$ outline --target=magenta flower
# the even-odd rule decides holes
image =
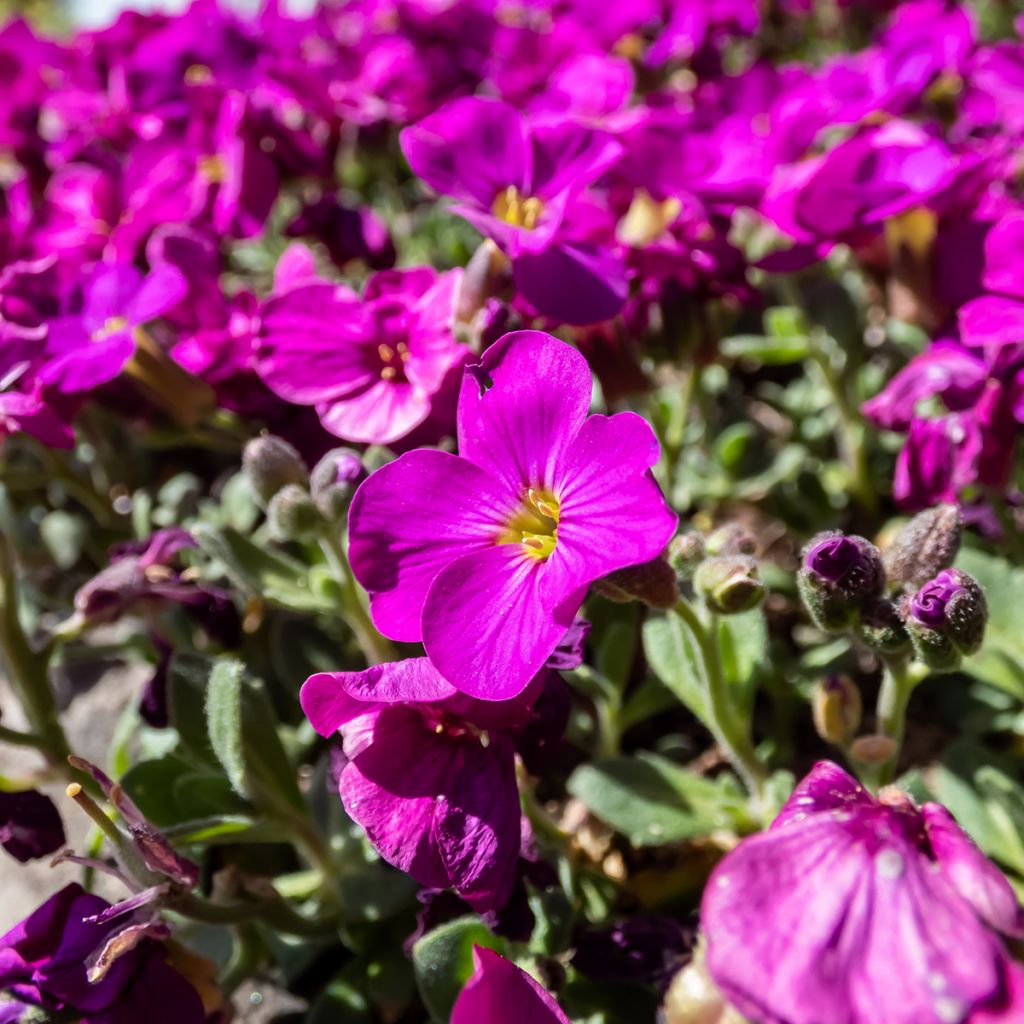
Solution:
[[[526,120],[514,107],[498,101],[471,97],[458,99],[401,133],[402,148],[413,170],[436,191],[460,201],[453,209],[495,242],[510,259],[516,288],[541,314],[570,323],[592,323],[612,317],[622,308],[627,292],[624,263],[609,246],[578,235],[568,227],[573,206],[583,192],[619,159],[623,147],[611,136],[567,120]]]
[[[521,844],[521,816],[514,766],[514,736],[530,724],[533,704],[549,683],[542,675],[523,699],[497,704],[477,701],[460,694],[423,658],[375,666],[361,673],[321,673],[308,678],[301,691],[302,708],[318,733],[326,737],[340,732],[347,761],[339,776],[339,793],[349,815],[361,826],[382,857],[426,887],[453,889],[479,912],[502,907],[510,897]]]
[[[959,326],[964,343],[969,346],[990,350],[1006,346],[1019,347],[1024,335],[1024,285],[1021,277],[1022,255],[1021,247],[1024,242],[1024,212],[1013,212],[1000,220],[987,235],[984,244],[984,267],[982,282],[988,293],[965,304],[959,312]]]
[[[0,437],[21,433],[31,435],[48,447],[68,449],[74,446],[74,436],[72,430],[49,404],[37,396],[16,391],[0,393]]]
[[[155,1024],[203,1024],[206,1015],[196,989],[163,958],[161,944],[146,937],[133,946],[126,943],[124,951],[96,978],[97,960],[115,937],[126,929],[125,920],[108,917],[109,903],[73,884],[62,889],[0,939],[0,990],[6,990],[21,1007],[36,1006],[55,1013],[64,1011],[84,1024],[137,1024],[141,1019]],[[19,1016],[2,1017],[12,1004],[1,1004],[0,1019],[17,1020]]]
[[[801,782],[769,830],[741,842],[714,870],[705,892],[701,911],[711,977],[738,1010],[753,1021],[792,1024],[954,1024],[979,1020],[974,1011],[1006,1011],[1014,968],[998,934],[1024,935],[1024,917],[1011,886],[941,805],[930,803],[918,808],[900,791],[884,790],[877,800],[833,762],[822,762]]]
[[[470,353],[452,334],[456,296],[461,270],[440,275],[427,268],[385,271],[370,276],[362,300],[345,287],[314,277],[301,279],[272,297],[263,308],[255,368],[267,386],[286,401],[315,406],[324,428],[347,441],[387,444],[400,440],[437,413],[450,421],[454,412],[456,375]]]
[[[568,1019],[550,994],[527,973],[493,951],[477,945],[473,950],[474,972],[457,999],[452,1013],[451,1024],[561,1024],[569,1024]]]
[[[135,353],[137,331],[177,303],[187,290],[187,284],[181,274],[170,266],[163,266],[144,276],[141,271],[128,264],[99,264],[83,286],[83,305],[81,314],[50,320],[47,344],[48,363],[40,373],[40,379],[57,390],[67,393],[88,391],[117,377]]]
[[[443,676],[464,693],[494,701],[516,696],[547,660],[572,623],[591,582],[617,569],[651,560],[663,550],[678,523],[650,473],[660,454],[652,427],[634,413],[588,417],[592,377],[581,353],[541,331],[509,333],[484,353],[481,364],[463,377],[458,414],[458,456],[435,450],[411,451],[372,474],[356,493],[349,514],[351,560],[355,574],[371,596],[371,612],[379,630],[395,640],[424,643],[429,658]]]

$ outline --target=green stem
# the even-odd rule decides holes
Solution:
[[[32,650],[20,621],[17,579],[13,555],[7,538],[0,533],[0,656],[6,669],[8,681],[23,709],[31,731],[39,740],[38,746],[51,764],[65,774],[69,771],[66,759],[71,751],[58,717],[57,707],[48,679],[48,665],[51,646],[38,653]]]
[[[230,998],[238,987],[253,976],[264,962],[266,950],[258,929],[251,923],[241,923],[236,928],[236,937],[231,956],[222,973],[219,984],[226,997]]]
[[[265,902],[248,902],[240,901],[229,904],[215,903],[193,894],[187,894],[177,898],[171,908],[185,917],[206,923],[218,925],[242,924],[258,920],[283,933],[312,938],[332,935],[337,933],[337,921],[334,917],[324,918],[308,918],[294,910],[282,900],[276,899]]]
[[[674,611],[689,629],[699,648],[704,666],[705,694],[709,721],[706,723],[752,796],[760,803],[766,771],[758,757],[748,730],[736,717],[727,689],[721,665],[714,620],[707,626],[687,601],[679,600]]]
[[[394,660],[395,653],[389,641],[380,635],[369,616],[362,591],[353,574],[343,542],[335,532],[328,529],[320,539],[321,548],[342,590],[346,619],[353,630],[368,662],[372,665]]]
[[[47,748],[47,743],[43,738],[32,733],[19,731],[0,725],[0,743],[4,743],[17,746],[32,747],[45,752]]]
[[[876,706],[877,731],[895,742],[895,751],[889,759],[877,767],[874,774],[879,786],[886,785],[892,782],[898,764],[905,728],[906,713],[910,697],[914,689],[927,676],[927,669],[919,663],[893,659],[885,662],[883,679]]]

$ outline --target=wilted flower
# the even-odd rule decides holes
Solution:
[[[878,800],[835,764],[821,761],[799,785],[769,830],[741,842],[714,870],[705,892],[701,911],[710,975],[738,1010],[753,1020],[810,1024],[962,1024],[977,1010],[1005,1008],[1012,966],[998,933],[1017,937],[1024,933],[1024,918],[1011,886],[942,807],[931,802],[918,809],[904,793],[885,789]]]
[[[371,611],[378,628],[396,641],[423,641],[429,658],[445,678],[465,693],[493,701],[518,694],[550,656],[571,623],[592,581],[614,570],[650,560],[664,549],[677,524],[650,472],[660,449],[650,426],[634,413],[587,417],[592,383],[585,359],[571,347],[541,332],[516,332],[496,343],[463,379],[458,416],[459,456],[428,450],[410,452],[372,474],[355,495],[349,516],[351,560],[355,574],[371,595]]]
[[[568,1019],[552,996],[547,992],[528,974],[490,949],[478,946],[473,949],[474,973],[460,994],[452,1011],[451,1024],[535,1024],[569,1024]]]

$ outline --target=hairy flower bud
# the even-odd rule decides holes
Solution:
[[[857,634],[865,644],[873,649],[890,654],[901,653],[910,647],[910,639],[899,610],[895,603],[887,598],[882,597],[868,602],[862,610]]]
[[[663,556],[644,563],[617,570],[594,582],[595,591],[616,602],[640,601],[654,608],[666,609],[674,607],[679,598],[678,586],[675,571]]]
[[[754,537],[748,530],[736,523],[728,523],[714,530],[706,539],[706,551],[709,556],[754,555],[757,549],[757,543]]]
[[[689,531],[676,536],[671,542],[668,549],[668,557],[669,563],[680,578],[687,579],[691,577],[700,563],[706,557],[706,548],[703,536],[695,531]]]
[[[699,566],[694,577],[695,588],[713,612],[724,614],[735,614],[752,609],[764,599],[765,585],[759,576],[757,562],[748,556],[736,555],[708,559]]]
[[[349,448],[341,447],[330,451],[321,458],[310,475],[310,488],[314,500],[323,517],[331,522],[341,519],[345,514],[357,487],[367,477],[367,471],[358,452]]]
[[[290,484],[304,486],[308,484],[309,477],[304,463],[298,452],[292,445],[280,438],[272,435],[264,435],[250,440],[244,448],[242,460],[243,468],[261,505],[266,508],[272,499],[281,489]]]
[[[692,961],[675,975],[665,996],[659,1019],[664,1024],[741,1024],[744,1019],[728,1003],[711,978],[706,967],[703,948],[698,948]]]
[[[882,594],[886,581],[880,553],[877,548],[863,537],[830,532],[817,535],[804,550],[802,567],[798,574],[797,581],[802,600],[819,628],[831,632],[845,632],[855,624],[861,611],[868,603]]]
[[[906,623],[917,657],[932,669],[943,671],[953,670],[959,665],[961,658],[975,653],[981,647],[988,616],[987,604],[981,587],[973,577],[958,569],[946,569],[925,584],[905,603]]]
[[[953,564],[959,549],[961,533],[961,518],[958,505],[944,504],[918,514],[902,527],[884,553],[884,563],[888,579],[895,585],[919,587]]]
[[[294,540],[306,540],[314,538],[325,525],[325,521],[309,492],[297,484],[288,484],[276,493],[268,505],[267,515],[271,533],[274,538],[281,541]]]
[[[849,743],[860,727],[862,712],[862,702],[859,689],[849,678],[838,676],[832,676],[816,684],[812,696],[812,709],[814,725],[819,736],[827,742],[843,747]]]

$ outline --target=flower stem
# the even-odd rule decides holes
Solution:
[[[878,785],[887,785],[893,780],[898,762],[904,734],[906,713],[910,697],[914,689],[928,674],[927,668],[919,663],[898,659],[886,660],[882,684],[876,707],[877,731],[893,740],[895,749],[891,757],[876,768],[875,775]]]
[[[374,665],[394,660],[395,653],[389,641],[378,632],[369,615],[362,592],[351,569],[344,543],[334,531],[326,530],[320,538],[320,546],[342,590],[345,615],[369,664]]]
[[[717,630],[714,618],[706,625],[687,600],[679,600],[674,611],[687,626],[698,646],[704,666],[705,695],[708,719],[705,723],[753,797],[759,803],[762,798],[766,771],[756,752],[749,731],[737,718],[725,683],[717,641]]]

